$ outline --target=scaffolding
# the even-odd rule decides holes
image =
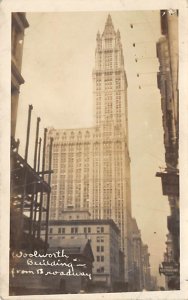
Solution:
[[[11,251],[16,251],[23,250],[27,251],[41,250],[45,251],[48,247],[48,224],[51,187],[50,188],[52,170],[51,169],[52,151],[53,139],[51,139],[49,147],[49,161],[48,170],[45,170],[46,142],[47,128],[44,129],[43,150],[42,152],[41,149],[42,140],[39,136],[39,128],[40,118],[37,119],[34,159],[34,164],[32,168],[28,161],[28,150],[29,146],[30,130],[32,105],[29,106],[28,116],[27,133],[25,151],[25,155],[24,159],[18,152],[19,148],[19,139],[17,142],[12,136],[11,141],[11,181],[10,188],[11,186],[10,199],[10,247]],[[45,228],[45,239],[41,240],[41,223],[43,219],[43,228]],[[44,175],[47,175],[47,182],[44,178]]]

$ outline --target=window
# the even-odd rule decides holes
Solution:
[[[101,267],[97,269],[97,273],[104,273],[104,267]]]
[[[74,228],[73,226],[71,229],[71,234],[77,234],[78,232],[78,228],[76,227]]]
[[[104,227],[97,227],[97,233],[104,233]]]
[[[104,252],[104,246],[97,246],[97,252]]]
[[[99,235],[96,240],[98,241],[96,242],[104,242],[104,237],[102,236],[100,237]]]
[[[61,228],[58,228],[58,234],[61,234]]]
[[[97,256],[97,262],[104,262],[104,256]]]
[[[49,233],[53,233],[53,228],[49,228]]]
[[[84,233],[91,233],[91,228],[89,227],[84,227]]]

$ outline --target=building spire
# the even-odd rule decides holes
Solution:
[[[112,19],[110,14],[109,13],[107,19],[106,24],[111,25],[113,26]]]
[[[104,30],[103,35],[114,34],[115,32],[114,27],[112,21],[111,15],[109,13],[106,21]]]

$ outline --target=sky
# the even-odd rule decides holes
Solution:
[[[41,116],[41,136],[44,127],[69,128],[90,127],[94,125],[93,112],[92,79],[92,71],[95,61],[96,34],[98,30],[103,33],[105,22],[109,12],[60,12],[58,13],[28,13],[27,16],[30,26],[25,32],[22,72],[25,82],[20,91],[16,137],[21,140],[20,153],[24,153],[26,133],[28,104],[33,104],[31,135],[29,151],[31,165],[32,163],[36,123],[37,116]],[[164,277],[158,275],[158,266],[163,260],[167,230],[167,215],[169,215],[168,197],[162,196],[162,191],[160,178],[155,177],[156,172],[165,167],[163,137],[161,104],[160,93],[157,87],[157,73],[159,65],[156,55],[156,43],[161,36],[160,27],[159,11],[136,11],[118,12],[112,11],[111,16],[116,31],[119,27],[123,47],[124,59],[128,85],[128,113],[129,135],[129,148],[131,160],[131,179],[132,215],[136,218],[138,226],[141,231],[143,242],[149,245],[151,268],[152,275],[157,275],[159,284],[164,284]]]

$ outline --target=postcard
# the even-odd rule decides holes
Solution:
[[[186,185],[188,172],[187,109],[186,71],[187,63],[187,1],[165,1],[156,4],[153,0],[148,4],[141,0],[134,4],[129,1],[52,1],[8,1],[2,1],[0,8],[2,40],[0,50],[2,59],[0,123],[1,153],[0,191],[1,195],[0,232],[0,256],[1,268],[0,299],[72,299],[88,297],[94,299],[186,299],[188,280],[187,243],[186,239],[187,217]]]

